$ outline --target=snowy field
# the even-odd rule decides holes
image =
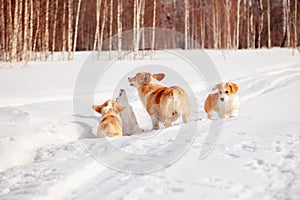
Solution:
[[[145,129],[149,128],[149,117],[145,113],[133,89],[124,83],[111,80],[123,76],[134,70],[131,66],[151,63],[167,65],[185,77],[196,98],[192,100],[191,126],[197,124],[197,133],[192,143],[181,158],[169,166],[151,173],[129,173],[117,171],[96,161],[93,155],[84,146],[91,150],[105,152],[105,147],[101,146],[103,139],[94,138],[99,117],[94,112],[94,116],[76,116],[87,121],[87,124],[79,123],[73,113],[73,95],[76,79],[89,53],[87,52],[77,53],[73,62],[62,61],[38,62],[28,63],[25,67],[17,63],[14,69],[10,69],[8,64],[0,64],[0,199],[10,200],[17,199],[129,199],[278,199],[300,199],[300,95],[299,91],[300,81],[300,59],[299,52],[285,49],[270,49],[272,50],[206,51],[223,80],[236,82],[239,86],[239,95],[241,99],[241,112],[239,117],[225,120],[220,137],[210,154],[202,160],[200,155],[211,121],[206,118],[203,109],[203,104],[209,89],[205,83],[187,70],[181,60],[171,59],[162,52],[156,53],[153,62],[149,59],[136,61],[126,59],[113,64],[99,83],[94,95],[94,103],[101,103],[117,93],[110,89],[122,86],[131,91],[129,95],[140,123]],[[154,130],[143,133],[139,137],[154,135],[147,143],[136,136],[118,138],[110,140],[121,149],[131,153],[147,153],[166,147],[180,127],[180,120],[174,127],[164,130],[165,134],[155,135]],[[181,83],[167,78],[161,82],[167,85]]]

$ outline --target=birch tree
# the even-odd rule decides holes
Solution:
[[[290,49],[290,20],[291,22],[290,17],[290,13],[291,15],[290,10],[290,0],[287,0],[286,9],[286,13],[287,11],[286,16],[286,18],[287,22],[286,20],[287,25],[286,23],[287,27],[287,45]]]
[[[118,0],[118,6],[117,19],[118,35],[118,59],[120,60],[122,57],[121,52],[122,54],[122,21],[121,17],[122,13],[122,0]]]
[[[232,48],[231,47],[231,35],[230,20],[230,4],[229,0],[226,0],[226,11],[227,27],[227,34],[226,32],[227,37],[226,42],[227,40],[226,47],[228,49]]]
[[[72,26],[73,12],[72,6],[73,4],[73,0],[68,0],[68,60],[72,60],[72,38],[73,30]]]
[[[259,25],[258,43],[258,48],[261,48],[261,36],[263,29],[264,12],[263,3],[262,5],[262,0],[259,0],[260,5],[259,3],[260,9],[259,8],[260,12]]]
[[[64,0],[63,7],[62,26],[62,50],[63,59],[64,59],[64,55],[66,48],[66,37],[65,39],[66,35],[66,3]]]
[[[100,34],[100,39],[98,39],[98,58],[100,58],[100,54],[102,50],[102,46],[104,34],[104,31],[106,19],[107,3],[108,0],[106,0],[104,1],[103,14],[101,29]]]
[[[109,34],[109,59],[111,59],[112,42],[112,38],[113,30],[112,31],[113,27],[112,25],[113,21],[113,0],[110,0],[110,19]]]
[[[272,47],[271,46],[271,38],[270,23],[271,19],[270,8],[270,0],[267,0],[267,12],[268,18],[267,16],[268,20],[268,23],[267,21],[268,25],[268,29],[267,27],[268,31],[268,48]]]
[[[25,0],[24,7],[24,37],[23,35],[24,40],[23,45],[23,50],[22,59],[24,62],[27,58],[27,46],[28,40],[27,36],[28,32],[28,4],[27,0]]]
[[[299,0],[295,0],[295,1],[294,5],[295,3],[294,12],[294,38],[295,36],[294,43],[295,43],[294,47],[297,47],[298,43],[298,40],[297,33],[298,35],[297,30],[297,1]]]
[[[45,55],[45,60],[49,59],[48,58],[49,44],[49,0],[46,0],[45,18],[45,41],[42,42],[46,45],[44,47]]]
[[[282,26],[283,30],[283,37],[281,46],[283,47],[284,46],[287,32],[286,33],[287,29],[287,23],[286,8],[286,0],[282,0],[283,17],[283,28]]]
[[[184,13],[185,19],[185,23],[184,21],[185,27],[185,47],[183,48],[188,49],[188,41],[189,25],[189,2],[188,0],[184,0],[184,4],[185,8],[184,6],[185,12],[184,11],[185,15]]]
[[[96,28],[95,32],[94,41],[93,49],[94,51],[96,50],[96,46],[98,41],[99,36],[100,24],[100,12],[101,4],[101,0],[97,0],[96,3]]]
[[[75,26],[74,38],[73,45],[73,54],[75,53],[76,49],[77,42],[78,28],[79,19],[80,11],[81,4],[81,0],[78,0],[77,9],[76,17]]]
[[[32,49],[33,33],[33,0],[30,0],[30,14],[29,29],[30,29],[29,32],[29,59],[28,57],[29,61],[31,61],[32,57],[32,52],[33,54]]]
[[[2,56],[2,58],[0,58],[0,60],[6,61],[6,55],[5,50],[6,52],[5,45],[5,34],[6,36],[5,31],[6,31],[4,25],[5,27],[4,10],[4,0],[1,0],[0,2],[1,6],[0,11],[0,23],[1,27],[0,25],[1,40],[0,45],[1,49],[0,51],[2,52],[0,52]]]
[[[154,0],[153,7],[153,15],[152,30],[152,34],[151,49],[151,59],[152,59],[154,55],[155,39],[155,34],[156,18],[156,0]]]
[[[239,47],[239,35],[240,21],[240,0],[237,0],[237,18],[236,33],[236,49],[240,48]]]
[[[51,47],[52,55],[52,60],[53,60],[55,48],[56,38],[56,34],[57,22],[58,6],[58,0],[55,0],[54,13],[53,29],[52,30],[52,49]]]
[[[19,22],[18,14],[19,6],[18,8],[19,4],[19,1],[16,1],[15,4],[14,16],[13,31],[12,47],[11,54],[11,63],[15,62],[16,60],[17,62],[17,57],[16,59],[17,53],[17,48],[18,32],[18,20]]]

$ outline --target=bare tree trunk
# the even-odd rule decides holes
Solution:
[[[176,29],[176,27],[175,20],[176,22],[175,18],[177,14],[177,5],[176,0],[173,0],[173,4],[171,5],[173,5],[173,9],[171,10],[173,10],[172,15],[173,13],[173,21],[172,25],[173,35],[172,34],[173,39],[172,40],[173,44],[172,44],[174,48],[177,48],[176,41],[176,33],[175,35]]]
[[[201,26],[201,44],[202,48],[205,48],[205,42],[206,26],[206,18],[205,9],[202,8],[202,12],[201,23],[202,21]]]
[[[286,35],[287,27],[287,23],[286,8],[286,0],[284,0],[282,1],[283,13],[283,35],[282,44],[281,46],[283,47],[285,43]]]
[[[294,47],[296,48],[298,44],[298,40],[297,33],[298,35],[297,28],[297,1],[299,0],[295,0],[294,16],[294,38],[295,36],[294,43],[295,43]]]
[[[252,10],[252,0],[249,1],[250,5],[249,4],[250,8],[250,26],[252,38],[251,41],[252,45],[251,45],[254,50],[255,47],[255,35],[256,35],[255,31],[254,22],[253,24],[254,18]]]
[[[8,35],[13,36],[14,32],[13,27],[12,12],[12,8],[11,1],[8,1],[8,26],[9,32],[8,30]],[[12,51],[13,41],[11,37],[8,37],[9,42],[8,47],[9,59],[12,64],[13,57],[12,54],[13,53]]]
[[[216,6],[215,4],[215,12],[216,10],[215,15],[216,15],[215,17],[216,31],[217,43],[217,47],[218,49],[221,45],[220,29],[219,28],[219,7],[218,9],[219,2],[215,2]]]
[[[113,27],[112,25],[113,21],[113,0],[110,0],[110,19],[109,34],[109,59],[111,59],[112,42],[112,38],[113,30],[112,31]]]
[[[287,0],[287,4],[286,7],[287,5],[286,11],[287,11],[286,15],[287,25],[287,45],[289,49],[290,47],[290,20],[291,22],[290,17],[290,0]]]
[[[133,47],[132,45],[133,51],[133,56],[134,60],[136,57],[136,53],[135,51],[136,41],[137,43],[136,38],[136,33],[137,29],[136,31],[137,18],[136,20],[137,16],[137,1],[139,0],[133,0],[134,5],[133,6]]]
[[[230,5],[229,0],[226,0],[226,10],[227,26],[227,39],[226,48],[229,49],[231,48],[231,35],[230,20]]]
[[[23,56],[23,43],[24,45],[23,38],[23,25],[24,25],[22,16],[23,6],[23,1],[19,1],[18,19],[18,31],[17,52],[17,61],[20,61]]]
[[[246,37],[247,42],[246,45],[247,50],[250,46],[250,31],[249,26],[250,22],[249,17],[249,8],[248,10],[249,4],[248,5],[247,0],[244,0],[244,10],[246,17],[245,16],[246,20],[246,34],[247,32]]]
[[[76,49],[77,42],[78,26],[79,20],[80,10],[81,4],[81,0],[78,0],[77,9],[76,17],[75,26],[74,40],[73,45],[73,54],[75,53]]]
[[[62,47],[62,51],[63,59],[64,61],[64,56],[66,48],[66,37],[65,39],[66,35],[66,30],[65,32],[66,28],[66,1],[64,1],[63,6],[63,18],[62,22],[63,26],[62,24],[63,33],[62,40],[63,40],[62,43],[63,41]]]
[[[72,26],[73,14],[72,4],[73,6],[73,0],[68,0],[68,60],[72,60],[73,59],[72,56],[72,40],[73,28]]]
[[[104,34],[104,31],[106,19],[107,3],[108,0],[105,0],[104,2],[103,15],[102,24],[100,34],[100,39],[98,39],[98,58],[100,58],[100,54],[102,50],[102,46]]]
[[[45,45],[45,49],[44,47],[45,53],[45,60],[49,59],[48,58],[49,50],[49,0],[46,0],[45,21],[45,41],[43,41]]]
[[[93,51],[97,50],[96,49],[97,42],[99,37],[100,23],[100,12],[101,4],[101,0],[97,0],[96,3],[96,27],[94,39]]]
[[[185,47],[183,48],[188,49],[189,45],[188,46],[188,41],[189,25],[189,2],[188,0],[184,0],[185,10]]]
[[[15,4],[14,16],[13,31],[12,47],[11,54],[11,65],[12,67],[12,63],[16,61],[17,59],[17,48],[18,32],[18,11],[19,1],[16,1]]]
[[[33,37],[33,0],[30,0],[30,20],[29,24],[30,22],[29,29],[30,29],[29,34],[29,59],[27,60],[31,61],[32,57],[32,52],[33,54],[32,49],[33,49],[32,44],[33,46],[32,42],[34,38]]]
[[[52,36],[52,60],[53,60],[55,48],[56,34],[57,21],[58,7],[58,0],[55,0],[55,6],[54,10],[55,8],[54,17],[53,25]],[[80,1],[82,0],[78,0]]]
[[[262,1],[263,0],[259,0],[260,4],[260,17],[259,21],[260,19],[259,28],[258,43],[258,48],[261,48],[261,36],[263,29],[264,12]]]
[[[240,48],[239,47],[239,36],[240,22],[240,1],[242,0],[237,0],[237,20],[236,35],[236,49]]]
[[[142,45],[141,43],[142,47],[142,54],[144,57],[145,42],[145,38],[144,31],[145,33],[144,28],[144,22],[145,6],[145,1],[143,0],[140,2],[142,3],[141,8],[142,6],[141,11],[141,25],[142,29],[141,31]]]
[[[141,1],[139,1],[137,0],[136,16],[135,29],[135,34],[136,32],[135,36],[134,51],[134,59],[137,59],[138,55],[140,39],[140,21],[141,5]]]
[[[212,11],[213,9],[212,16],[212,24],[213,32],[212,30],[213,34],[213,48],[216,49],[217,47],[217,41],[216,26],[216,15],[215,17],[216,13],[216,1],[213,1],[212,4],[213,8]]]
[[[270,12],[270,0],[267,0],[267,4],[268,8],[267,10],[268,14],[268,48],[272,47],[271,46],[271,38],[270,23],[271,20],[270,15],[271,17]]]
[[[121,60],[122,58],[122,53],[121,55],[122,51],[122,21],[121,17],[122,13],[122,0],[118,0],[118,9],[117,18],[118,34],[118,59]]]
[[[36,30],[33,42],[33,48],[32,52],[36,52],[38,40],[38,37],[40,33],[39,34],[40,26],[40,1],[37,1],[36,4],[36,8],[35,6],[36,12],[36,26],[35,30]]]
[[[28,32],[28,4],[27,0],[25,0],[24,9],[24,34],[23,38],[24,36],[23,50],[22,59],[23,61],[27,61],[27,44],[28,40],[27,36]]]
[[[1,45],[1,50],[0,54],[2,55],[2,59],[1,57],[0,60],[5,61],[6,61],[6,54],[5,50],[6,52],[5,45],[5,34],[6,36],[5,31],[6,31],[4,25],[5,27],[4,10],[4,0],[1,0],[0,2],[1,6],[0,13],[0,23],[1,27],[0,25],[1,43],[0,41]]]
[[[153,9],[153,19],[152,30],[152,34],[151,49],[151,59],[152,59],[154,55],[155,41],[155,34],[156,18],[156,0],[154,0]]]

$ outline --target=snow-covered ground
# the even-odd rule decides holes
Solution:
[[[206,119],[202,107],[209,88],[204,83],[186,69],[181,60],[171,59],[162,52],[155,53],[155,60],[133,61],[127,59],[115,62],[99,84],[96,90],[94,103],[100,103],[115,94],[111,89],[122,86],[131,91],[130,97],[140,123],[145,127],[149,127],[149,119],[135,94],[133,89],[124,83],[119,83],[111,77],[122,77],[133,71],[132,66],[151,63],[168,65],[183,76],[187,73],[187,81],[196,98],[192,100],[192,113],[190,127],[198,123],[197,133],[192,143],[180,159],[169,166],[151,173],[136,173],[120,172],[98,162],[95,158],[98,151],[106,152],[104,140],[93,137],[97,127],[99,115],[89,116],[74,116],[73,93],[77,77],[89,53],[83,52],[75,54],[75,61],[69,62],[58,61],[29,63],[24,67],[17,66],[13,69],[9,69],[7,64],[0,63],[0,199],[208,199],[300,199],[300,95],[299,91],[300,81],[300,60],[299,52],[285,49],[265,50],[217,51],[209,50],[205,51],[214,63],[222,79],[236,82],[239,86],[239,93],[241,100],[241,112],[239,117],[225,120],[220,137],[210,154],[204,159],[199,158],[211,121]],[[132,153],[147,153],[161,149],[170,143],[180,126],[178,125],[165,130],[165,135],[150,131],[137,136],[125,137],[109,140],[122,150]],[[164,84],[181,84],[178,80],[165,78]],[[88,124],[77,122],[78,118],[86,120]],[[145,140],[150,134],[152,139]],[[122,164],[126,167],[126,161]]]

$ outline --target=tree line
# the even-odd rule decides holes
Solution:
[[[145,38],[150,37],[150,50],[159,49],[161,35],[157,35],[154,28],[150,36],[145,35],[142,28],[147,27],[167,28],[184,34],[184,39],[179,42],[179,47],[183,49],[199,48],[199,46],[189,43],[189,39],[197,41],[202,48],[217,49],[237,49],[281,47],[299,47],[299,4],[298,0],[220,0],[216,1],[208,0],[87,0],[0,0],[0,60],[13,62],[20,61],[43,60],[53,59],[53,53],[57,51],[62,52],[62,59],[71,60],[75,51],[96,50],[100,52],[104,50],[117,50],[121,59],[121,50],[133,50],[136,59],[138,51],[145,48]],[[123,33],[133,29],[132,40],[127,40]],[[167,36],[169,44],[165,48],[172,48],[172,42],[177,39]],[[116,39],[110,37],[115,35]]]

